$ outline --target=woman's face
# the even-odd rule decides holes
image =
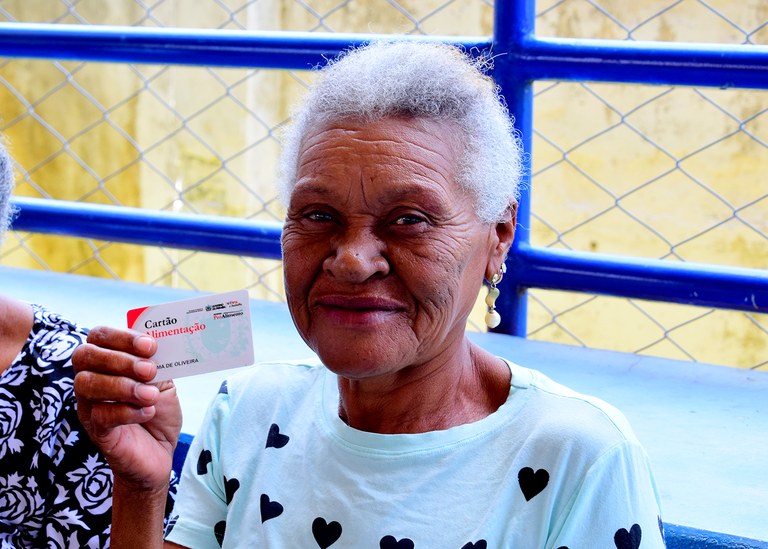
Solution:
[[[463,342],[465,323],[475,301],[483,278],[497,270],[512,237],[499,236],[503,225],[482,224],[475,213],[473,198],[456,183],[457,158],[461,155],[457,128],[445,122],[423,119],[390,118],[371,123],[351,121],[319,127],[307,134],[300,154],[297,181],[290,202],[282,240],[287,299],[296,325],[303,338],[331,370],[346,378],[361,379],[390,374],[435,360],[449,360]]]

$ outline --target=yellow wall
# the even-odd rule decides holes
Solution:
[[[536,245],[768,269],[768,202],[764,177],[768,167],[768,115],[760,114],[768,102],[768,92],[751,90],[673,89],[667,87],[540,82],[536,84],[532,239]],[[10,60],[0,66],[0,76],[17,91],[0,84],[0,127],[5,126],[14,156],[28,175],[18,181],[17,194],[185,212],[280,220],[283,208],[271,199],[281,125],[312,75],[300,72],[64,62],[59,64],[41,60]],[[330,0],[301,3],[271,0],[248,4],[229,0],[230,14],[217,2],[165,0],[148,15],[132,1],[82,0],[72,8],[25,0],[6,0],[2,7],[17,20],[189,27],[491,35],[493,10],[483,1],[400,0],[401,11],[385,0],[346,3]],[[768,360],[767,316],[557,292],[531,291],[529,327],[534,338],[748,367]],[[216,291],[248,286],[255,297],[280,298],[282,278],[278,262],[26,234],[7,239],[0,263]],[[550,36],[658,40],[740,43],[768,17],[768,5],[760,0],[708,2],[723,18],[697,2],[679,2],[659,17],[652,17],[664,7],[654,0],[600,2],[608,17],[589,2],[539,1],[538,34]],[[768,43],[768,27],[750,34],[753,43]],[[472,323],[482,325],[482,299]],[[29,110],[17,93],[33,104],[33,116],[24,115]]]

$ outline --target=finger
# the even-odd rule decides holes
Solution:
[[[90,412],[90,426],[89,435],[97,441],[109,436],[115,428],[127,425],[146,423],[156,415],[155,406],[140,407],[119,403],[102,402],[92,406]]]
[[[150,381],[156,374],[156,365],[152,361],[124,352],[109,350],[90,343],[86,343],[78,347],[72,355],[72,363],[76,373],[88,371],[104,374],[129,377],[141,381]]]
[[[151,336],[133,330],[112,328],[104,326],[98,326],[90,330],[87,340],[90,343],[106,349],[124,352],[145,358],[151,357],[157,351],[157,345],[155,340]]]
[[[153,385],[157,387],[160,392],[163,393],[170,391],[173,391],[174,396],[176,388],[173,379],[168,379],[170,380],[166,380],[153,383]]]
[[[86,400],[78,400],[77,407],[78,418],[92,440],[98,444],[101,442],[108,443],[108,438],[115,428],[126,425],[143,423],[153,418],[156,414],[155,406],[139,407],[124,404],[101,402],[94,404]]]
[[[131,378],[120,376],[106,375],[90,371],[82,371],[75,374],[74,385],[75,393],[79,403],[83,401],[88,402],[92,407],[101,402],[114,402],[141,407],[154,406],[157,402],[161,391],[155,385],[138,382]]]
[[[91,428],[91,424],[92,406],[90,402],[85,399],[77,400],[76,410],[78,418],[80,422],[90,434]]]

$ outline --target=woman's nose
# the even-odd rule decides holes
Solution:
[[[389,263],[383,254],[383,243],[371,230],[357,228],[348,230],[334,238],[331,254],[324,262],[324,269],[335,277],[354,283],[362,282],[374,276],[387,274],[389,270]]]

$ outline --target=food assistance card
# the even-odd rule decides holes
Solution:
[[[157,365],[158,370],[153,382],[253,364],[254,358],[249,299],[247,290],[239,290],[129,310],[127,314],[128,328],[151,335],[157,342],[157,351],[151,358]]]

